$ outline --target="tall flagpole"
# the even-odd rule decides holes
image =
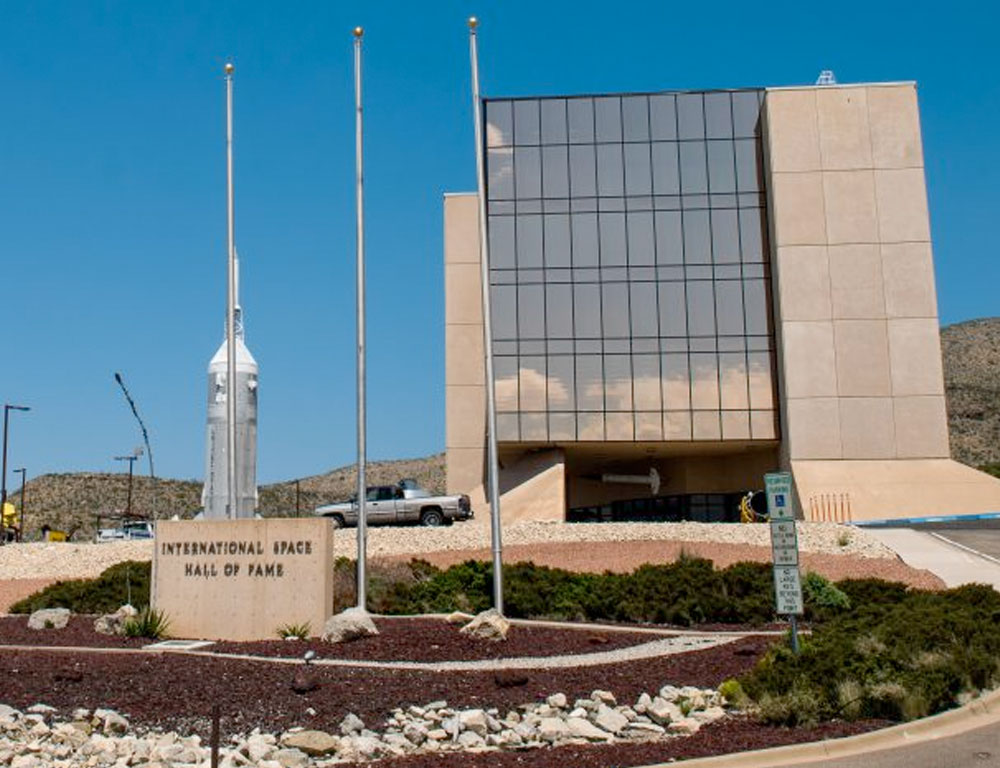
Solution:
[[[362,611],[367,607],[366,556],[367,521],[366,512],[366,389],[365,362],[365,278],[364,245],[363,174],[363,127],[361,65],[361,49],[363,30],[361,26],[354,28],[355,102],[356,130],[356,198],[357,302],[357,495],[359,513],[357,531],[357,605]]]
[[[228,234],[228,279],[226,329],[227,345],[227,380],[226,391],[227,413],[227,518],[232,519],[239,517],[236,463],[236,345],[235,322],[236,287],[236,266],[234,220],[233,144],[233,63],[226,63],[225,68],[227,107],[226,139],[227,159],[227,212]]]
[[[499,469],[496,426],[497,422],[494,380],[489,279],[489,261],[485,188],[485,168],[483,152],[482,107],[480,96],[476,31],[478,24],[476,17],[471,17],[468,22],[470,33],[470,52],[472,75],[472,91],[477,167],[478,220],[480,247],[481,280],[486,379],[488,434],[488,477],[490,508],[493,573],[493,606],[500,614],[504,613],[500,500],[498,474]]]

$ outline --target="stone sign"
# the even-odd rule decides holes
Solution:
[[[157,521],[153,564],[152,607],[165,613],[170,623],[169,632],[173,637],[235,640],[276,639],[280,626],[307,623],[317,635],[333,611],[333,529],[327,519],[281,519]]]

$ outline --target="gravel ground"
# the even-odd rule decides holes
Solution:
[[[505,526],[503,536],[505,546],[565,542],[699,542],[770,547],[769,528],[764,525],[681,523],[629,523],[583,524],[521,522]],[[149,560],[152,554],[152,541],[95,544],[57,543],[26,543],[0,547],[0,579],[82,578],[95,576],[111,565],[128,559]],[[432,552],[475,550],[490,547],[490,530],[488,520],[479,519],[443,528],[404,527],[377,527],[369,530],[368,551],[370,556],[419,555]],[[830,523],[799,522],[799,543],[801,552],[847,555],[869,558],[894,558],[895,553],[863,530]],[[348,529],[335,533],[335,552],[336,556],[353,556],[356,551],[356,530]]]
[[[298,725],[335,732],[345,715],[352,711],[366,722],[379,723],[393,708],[444,700],[455,708],[498,707],[502,712],[561,691],[571,700],[588,696],[595,689],[611,690],[621,701],[635,701],[642,692],[653,693],[663,685],[717,687],[724,679],[746,673],[776,639],[772,637],[748,637],[704,650],[600,666],[498,672],[488,671],[439,672],[312,665],[307,672],[318,688],[302,695],[291,690],[292,679],[305,667],[264,661],[153,653],[10,651],[0,654],[0,680],[4,680],[0,702],[22,709],[41,701],[68,715],[75,707],[107,707],[126,715],[137,728],[156,727],[208,735],[206,717],[216,701],[222,706],[222,730],[226,733],[245,733],[255,727],[274,732]]]

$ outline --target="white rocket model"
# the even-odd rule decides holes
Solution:
[[[208,395],[206,449],[206,470],[202,498],[205,519],[236,519],[253,517],[257,504],[256,464],[257,398],[258,366],[244,343],[242,314],[238,295],[239,271],[235,243],[233,177],[232,127],[233,64],[225,65],[227,106],[227,187],[228,273],[226,327],[224,342],[208,365]]]
[[[237,278],[236,330],[235,334],[236,388],[236,486],[237,490],[236,511],[231,515],[228,511],[229,500],[227,472],[228,460],[227,440],[228,354],[228,343],[226,338],[208,365],[208,389],[205,480],[202,497],[205,519],[250,518],[254,516],[258,500],[256,479],[258,366],[245,343],[241,309],[238,302],[238,282]]]

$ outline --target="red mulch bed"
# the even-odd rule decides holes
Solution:
[[[297,694],[291,690],[292,678],[306,670],[304,666],[258,661],[151,653],[94,653],[11,651],[0,654],[0,680],[4,680],[0,701],[20,709],[41,702],[55,707],[65,714],[77,707],[110,707],[128,716],[135,725],[209,734],[207,716],[216,702],[220,705],[224,732],[246,732],[255,727],[276,731],[298,725],[336,731],[342,718],[352,710],[370,725],[379,725],[392,708],[444,699],[454,707],[496,707],[503,711],[563,691],[571,700],[599,688],[613,691],[622,701],[634,702],[641,692],[653,693],[663,684],[716,686],[727,678],[747,672],[774,640],[753,636],[714,648],[658,658],[603,666],[499,673],[490,672],[432,673],[409,670],[385,670],[312,665],[306,672],[318,687],[309,693]]]
[[[56,646],[60,647],[75,646],[105,648],[137,648],[149,643],[147,639],[104,635],[94,631],[93,626],[97,616],[71,615],[67,626],[61,629],[32,630],[28,628],[28,615],[0,616],[0,644],[15,645]]]
[[[297,657],[312,649],[321,658],[379,661],[410,661],[423,662],[481,660],[538,656],[574,655],[606,651],[651,642],[669,636],[647,633],[566,629],[517,625],[512,626],[506,641],[498,642],[476,639],[460,633],[460,627],[435,619],[394,619],[376,619],[379,635],[336,645],[325,643],[317,639],[294,641],[274,640],[250,642],[218,642],[205,650],[223,653],[238,653],[270,657]]]

